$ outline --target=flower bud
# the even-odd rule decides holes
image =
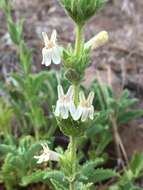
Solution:
[[[67,80],[68,80],[72,83],[79,83],[81,80],[82,76],[80,76],[80,74],[74,69],[67,69],[65,73],[65,76]]]
[[[88,48],[95,49],[103,45],[108,42],[109,38],[108,32],[104,31],[101,32],[92,38],[87,42],[86,43],[84,47],[86,49],[90,49]]]

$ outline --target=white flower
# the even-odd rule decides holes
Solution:
[[[75,111],[75,107],[73,99],[74,93],[74,87],[72,86],[69,87],[67,94],[64,94],[64,93],[63,89],[61,85],[58,85],[58,100],[56,106],[55,112],[55,116],[60,117],[63,119],[67,119],[69,117],[69,113],[71,113],[72,116]]]
[[[51,33],[51,38],[49,39],[46,32],[44,32],[42,33],[44,40],[45,46],[42,50],[43,59],[42,62],[43,65],[50,66],[52,61],[53,61],[54,64],[60,64],[61,60],[61,47],[59,47],[56,41],[57,41],[57,34],[56,30],[53,30],[52,35]]]
[[[86,42],[84,47],[85,49],[92,48],[90,49],[95,49],[103,45],[107,42],[108,42],[109,36],[107,32],[105,31],[103,31],[101,32],[92,38],[87,42]]]
[[[41,145],[43,148],[43,153],[42,154],[38,156],[34,156],[35,159],[38,159],[37,163],[40,164],[44,162],[46,162],[50,160],[53,161],[59,161],[60,154],[59,156],[59,154],[55,152],[50,150],[47,144],[45,143],[46,144],[41,144]]]
[[[83,122],[87,120],[89,117],[92,121],[93,120],[94,114],[94,108],[92,104],[94,97],[94,92],[90,92],[90,95],[89,93],[87,100],[85,97],[84,93],[81,91],[79,95],[79,104],[76,111],[73,115],[73,119],[76,121],[80,119],[81,116],[81,121]]]

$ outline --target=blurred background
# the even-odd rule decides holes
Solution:
[[[143,0],[109,0],[106,6],[89,22],[85,32],[85,39],[88,40],[94,35],[103,30],[108,30],[110,37],[108,44],[94,51],[92,58],[93,62],[87,70],[84,82],[88,87],[95,78],[95,72],[97,68],[100,71],[102,79],[106,82],[107,65],[111,66],[112,74],[112,84],[114,89],[115,95],[119,94],[122,88],[126,88],[130,90],[132,97],[136,97],[140,99],[140,101],[136,108],[143,108],[143,55]],[[56,0],[13,0],[14,5],[13,8],[13,14],[15,19],[23,17],[25,21],[24,30],[24,35],[28,45],[33,49],[33,71],[36,72],[41,70],[47,70],[47,68],[41,66],[41,62],[42,56],[41,51],[43,44],[41,32],[46,31],[49,35],[53,29],[57,29],[59,43],[66,45],[74,42],[74,28],[72,20],[66,16],[62,8]],[[0,11],[0,81],[7,81],[7,75],[9,72],[18,70],[18,61],[15,48],[13,46],[8,33],[4,14]],[[138,150],[143,150],[143,119],[141,118],[130,123],[126,126],[120,129],[122,138],[129,156],[134,152]],[[2,90],[0,94],[3,94]]]

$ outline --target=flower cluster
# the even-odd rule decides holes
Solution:
[[[84,94],[82,90],[79,94],[79,104],[76,106],[74,102],[74,96],[75,92],[74,91],[74,87],[72,86],[70,86],[66,95],[64,94],[63,89],[61,85],[58,85],[58,98],[55,111],[55,116],[57,117],[61,117],[62,119],[66,119],[69,117],[69,113],[70,114],[73,120],[76,121],[80,119],[81,118],[82,123],[88,119],[89,119],[93,120],[94,110],[94,108],[92,104],[94,97],[94,92],[90,92],[87,99],[86,99]]]
[[[57,65],[61,63],[62,51],[62,47],[58,45],[57,40],[57,33],[54,29],[49,40],[47,33],[45,32],[42,33],[44,41],[44,48],[42,50],[42,57],[43,55],[42,65],[49,66],[50,66],[52,62]],[[85,49],[92,48],[90,49],[95,49],[107,43],[109,37],[107,32],[105,31],[103,31],[101,32],[90,39],[89,41],[85,43],[84,48]]]

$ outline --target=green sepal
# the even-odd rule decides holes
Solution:
[[[69,16],[74,20],[74,22],[80,25],[84,25],[92,16],[94,16],[95,13],[103,6],[106,1],[104,0],[59,0]]]
[[[71,82],[69,83],[75,84],[79,84],[83,80],[85,73],[86,68],[89,66],[90,62],[90,49],[87,50],[83,49],[82,48],[81,53],[79,57],[76,56],[74,51],[70,45],[66,51],[64,48],[63,55],[63,62],[65,73],[65,78]]]
[[[84,135],[84,133],[90,125],[91,121],[89,120],[86,122],[82,122],[79,120],[80,121],[75,121],[70,117],[67,119],[62,119],[58,117],[59,118],[55,118],[57,119],[58,126],[59,124],[60,129],[66,136],[70,136],[79,137],[83,135]]]

